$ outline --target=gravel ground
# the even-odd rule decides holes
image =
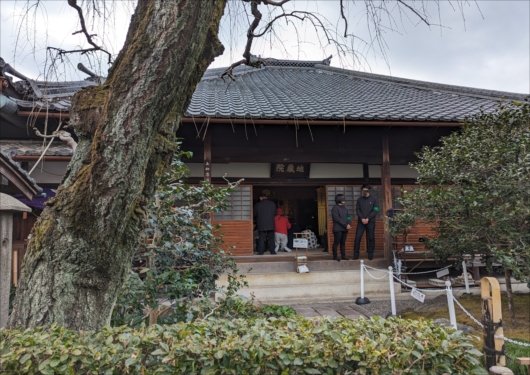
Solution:
[[[401,314],[407,311],[426,311],[437,308],[447,306],[447,298],[444,294],[431,299],[428,299],[423,303],[412,299],[408,300],[396,300],[396,306],[397,314]],[[390,300],[385,300],[383,301],[372,301],[371,303],[361,306],[357,306],[357,310],[365,310],[365,315],[371,316],[372,315],[378,315],[384,317],[391,312],[391,304]]]

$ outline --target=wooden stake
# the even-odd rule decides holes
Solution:
[[[484,327],[484,353],[486,364],[486,368],[489,369],[494,366],[505,366],[506,362],[504,353],[504,337],[502,325],[502,308],[500,292],[500,286],[497,279],[490,277],[483,277],[481,283],[482,311],[482,323]]]

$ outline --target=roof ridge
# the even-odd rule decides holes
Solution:
[[[427,90],[435,91],[442,91],[446,93],[456,94],[490,99],[495,98],[505,97],[509,99],[513,99],[524,100],[530,96],[530,94],[508,92],[502,91],[446,84],[427,81],[416,80],[412,79],[365,72],[334,67],[323,65],[315,65],[316,68],[323,70],[369,80],[395,84]]]
[[[332,56],[331,54],[329,57],[323,60],[297,60],[277,59],[269,57],[270,58],[264,58],[253,56],[253,58],[261,62],[265,66],[274,66],[297,67],[307,67],[312,68],[316,66],[316,65],[320,65],[329,66],[331,62]]]

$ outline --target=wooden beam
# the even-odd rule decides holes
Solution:
[[[29,117],[48,118],[52,118],[65,119],[65,120],[70,118],[70,116],[69,112],[59,113],[52,113],[44,111],[43,112],[27,111],[19,111],[18,110],[17,115],[23,117]]]
[[[272,125],[290,125],[303,127],[309,124],[309,126],[317,125],[350,126],[384,126],[388,127],[393,126],[422,127],[461,127],[463,123],[455,122],[439,122],[417,121],[357,121],[349,120],[345,121],[341,120],[310,120],[307,122],[302,119],[295,120],[293,119],[278,120],[280,119],[252,119],[254,120],[246,119],[214,118],[210,118],[210,124],[239,124]],[[190,123],[204,121],[204,118],[190,118],[184,117],[180,121]]]
[[[12,184],[16,186],[25,197],[30,200],[38,193],[25,179],[20,176],[19,172],[14,169],[11,165],[2,161],[0,164],[0,173],[6,177]]]
[[[40,155],[12,155],[11,158],[15,161],[23,161],[27,162],[32,161],[37,161],[40,157]],[[45,156],[44,155],[43,160],[48,161],[64,161],[68,162],[71,160],[72,156]]]
[[[211,184],[211,165],[212,161],[211,152],[211,132],[206,131],[203,144],[204,150],[204,180],[210,182]]]
[[[384,216],[388,215],[388,211],[392,206],[392,198],[390,168],[390,158],[388,134],[387,132],[382,135],[382,156],[383,162],[381,172],[381,182],[383,193],[383,214]],[[385,232],[384,233],[384,251],[385,257],[390,265],[392,258],[392,237],[388,231],[389,227],[389,223],[387,219],[384,219]]]
[[[363,163],[363,179],[365,183],[369,183],[370,178],[369,177],[369,167],[368,163]]]

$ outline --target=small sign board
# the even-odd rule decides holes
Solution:
[[[293,241],[293,247],[296,248],[308,248],[308,239],[306,238],[294,238]]]
[[[441,270],[436,273],[437,278],[440,278],[444,276],[449,274],[449,269],[447,268],[442,270]]]
[[[284,163],[271,163],[271,177],[277,177],[300,178],[309,178],[310,163],[283,162]]]
[[[417,300],[422,303],[424,303],[425,298],[425,294],[422,293],[415,288],[412,288],[411,295],[411,296]]]

